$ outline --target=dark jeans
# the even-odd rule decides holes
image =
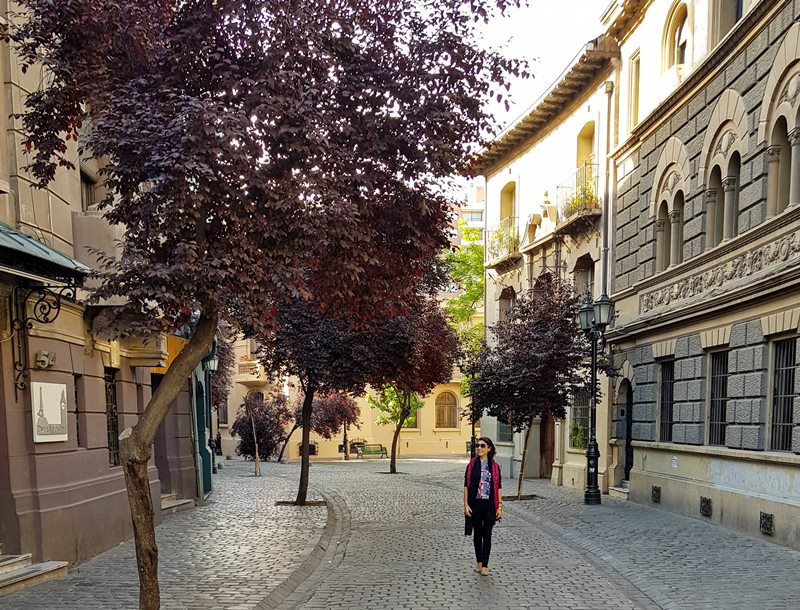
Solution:
[[[476,556],[476,562],[480,562],[485,567],[487,568],[491,549],[491,540],[492,532],[495,522],[495,518],[493,502],[489,500],[475,500],[472,516],[475,554]]]

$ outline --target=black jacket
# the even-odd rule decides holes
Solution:
[[[478,460],[473,467],[469,482],[467,479],[467,474],[469,470],[469,463],[465,470],[464,481],[464,485],[467,489],[467,504],[474,510],[480,478],[480,461]],[[472,535],[473,525],[472,518],[465,515],[465,536]],[[502,477],[501,470],[498,464],[497,471],[497,488],[502,490]],[[495,485],[490,485],[490,492],[489,501],[494,505]],[[500,520],[495,517],[495,521]],[[492,511],[492,515],[496,514]]]

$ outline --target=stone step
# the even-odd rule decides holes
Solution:
[[[620,483],[620,487],[624,489],[629,489],[629,481],[627,480],[622,480]]]
[[[161,502],[163,506],[164,502],[168,502],[173,501],[177,499],[177,494],[175,493],[165,493],[167,494],[162,493],[161,496]]]
[[[161,510],[163,516],[194,508],[196,502],[192,499],[174,499],[176,500],[162,501]]]
[[[624,500],[627,500],[629,496],[629,490],[626,488],[609,486],[609,496],[612,497]]]
[[[30,566],[31,562],[31,553],[20,555],[0,555],[0,574],[4,574],[24,567]]]
[[[64,561],[49,561],[31,565],[0,575],[0,597],[39,584],[64,577],[67,573],[68,562]]]

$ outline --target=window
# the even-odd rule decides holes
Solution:
[[[85,211],[93,208],[96,204],[95,195],[96,181],[83,171],[80,172],[81,188],[81,202],[82,210]]]
[[[792,149],[789,140],[787,124],[784,117],[780,117],[773,128],[768,151],[768,183],[767,206],[767,217],[771,217],[784,211],[787,207],[790,193]]]
[[[793,403],[796,395],[795,390],[796,350],[797,338],[791,338],[774,342],[774,360],[770,448],[775,451],[792,451],[792,435],[794,427]]]
[[[451,392],[441,392],[436,399],[436,428],[459,428],[459,423],[457,401],[456,396]]]
[[[725,446],[726,442],[727,405],[728,383],[728,351],[711,353],[710,403],[709,418],[709,445]]]
[[[639,103],[640,81],[640,55],[638,50],[630,60],[629,75],[629,129],[633,129],[639,122]]]
[[[419,429],[419,410],[416,410],[409,415],[406,419],[402,427],[408,429]]]
[[[706,244],[707,248],[713,248],[721,243],[723,236],[724,210],[724,192],[722,186],[722,174],[718,165],[713,168],[709,181],[709,187],[706,194],[707,201],[706,218]]]
[[[569,437],[569,447],[577,449],[585,449],[587,445],[589,437],[590,395],[588,391],[582,391],[575,394],[573,402],[571,423]]]
[[[471,223],[479,223],[483,221],[483,211],[464,211],[462,217],[466,222]]]
[[[593,283],[594,279],[594,268],[595,264],[590,255],[584,255],[577,260],[573,271],[575,290],[578,295],[582,295],[586,294],[593,295],[594,291]]]
[[[666,200],[660,203],[656,225],[656,272],[665,271],[670,265],[670,257],[672,245],[671,242],[671,223]]]
[[[118,408],[117,402],[116,381],[116,369],[106,367],[104,370],[104,376],[106,403],[107,431],[108,437],[109,466],[120,466],[119,435]]]
[[[513,430],[511,426],[505,423],[498,421],[497,424],[497,442],[509,443],[513,442]]]
[[[663,442],[672,442],[673,409],[674,365],[674,361],[668,361],[662,363],[660,367],[660,393],[659,397],[660,405],[660,433],[659,440]]]
[[[734,26],[744,15],[744,0],[717,0],[714,5],[712,19],[714,35],[714,43],[719,43]]]
[[[738,210],[739,188],[739,178],[741,162],[738,153],[734,153],[729,164],[727,176],[723,182],[724,198],[724,207],[723,214],[724,218],[723,231],[723,239],[730,239],[734,237],[738,234]]]
[[[690,38],[688,12],[687,5],[682,2],[673,6],[667,21],[667,26],[664,32],[663,53],[663,69],[666,71],[676,66],[680,66],[686,63],[689,55],[689,48]]]
[[[498,316],[499,321],[506,321],[513,307],[516,296],[516,292],[513,287],[507,286],[501,292],[498,302],[499,307]]]
[[[257,402],[259,403],[263,403],[264,401],[264,396],[263,392],[259,391],[254,391],[249,394],[249,396]]]

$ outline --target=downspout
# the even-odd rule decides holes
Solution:
[[[609,207],[610,191],[610,167],[611,133],[612,99],[614,88],[614,82],[609,80],[605,82],[605,92],[607,96],[606,139],[605,170],[605,180],[603,201],[602,218],[603,227],[602,236],[602,244],[601,259],[602,273],[601,282],[602,290],[601,294],[608,295],[608,289],[609,268],[608,263],[610,219]]]

